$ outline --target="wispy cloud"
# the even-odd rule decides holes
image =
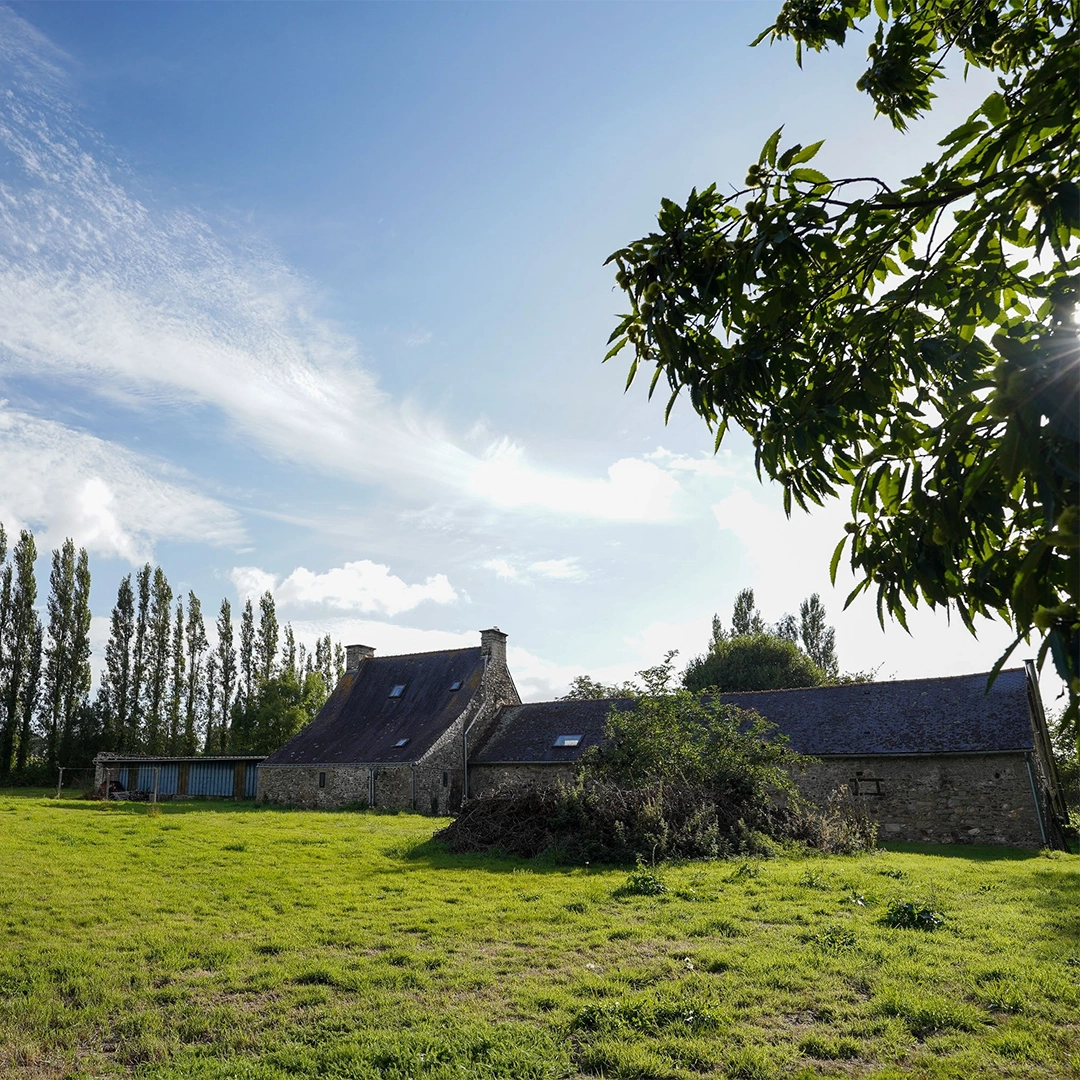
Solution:
[[[566,557],[558,559],[542,560],[518,566],[503,558],[497,558],[486,561],[484,567],[493,571],[500,580],[517,582],[525,582],[539,578],[558,581],[580,582],[587,579],[588,574],[579,564],[577,557]]]
[[[279,583],[274,575],[255,567],[235,567],[230,576],[242,599],[253,598],[268,590],[274,594],[276,602],[288,608],[320,606],[333,610],[379,614],[391,617],[414,608],[425,601],[445,604],[455,602],[460,597],[444,574],[431,575],[422,583],[409,584],[391,572],[388,566],[360,559],[318,574],[299,566]]]
[[[222,545],[239,545],[245,537],[238,515],[227,506],[194,490],[194,481],[185,474],[86,433],[6,407],[0,402],[0,518],[9,528],[29,525],[45,531],[38,536],[42,547],[55,546],[67,535],[97,554],[120,557],[134,564],[150,558],[157,540],[192,540]]]
[[[395,402],[379,388],[355,341],[320,315],[317,291],[274,252],[183,210],[162,211],[133,197],[122,184],[123,172],[78,124],[64,95],[60,58],[19,16],[0,8],[0,31],[7,68],[0,75],[0,143],[18,167],[0,190],[0,361],[9,373],[54,378],[135,407],[162,408],[199,405],[266,455],[369,483],[393,479],[401,491],[429,495],[434,490],[501,507],[623,521],[664,521],[675,517],[679,483],[669,468],[633,457],[613,463],[604,476],[571,476],[538,466],[511,438],[496,439],[478,453],[464,448],[431,413],[408,401]]]

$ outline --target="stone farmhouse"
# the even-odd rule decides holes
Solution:
[[[820,803],[845,784],[879,823],[882,838],[939,843],[994,843],[1033,848],[1063,846],[1064,796],[1056,775],[1033,664],[1001,672],[988,694],[986,674],[953,677],[721,695],[723,701],[759,712],[789,739],[792,749],[814,759],[798,779],[805,795]],[[316,720],[258,766],[258,796],[261,801],[328,808],[358,803],[441,814],[455,811],[463,800],[513,785],[550,784],[571,779],[584,752],[601,741],[610,708],[633,708],[633,700],[559,701],[522,704],[506,664],[506,634],[492,628],[481,632],[480,647],[385,657],[362,645],[348,648],[347,671]]]

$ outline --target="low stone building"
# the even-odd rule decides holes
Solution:
[[[991,843],[1033,848],[1065,846],[1061,830],[1065,817],[1064,796],[1056,776],[1034,667],[1002,671],[987,693],[987,674],[720,695],[722,701],[760,713],[788,738],[793,751],[814,758],[797,780],[805,794],[820,804],[845,784],[879,824],[881,838],[938,843]],[[633,708],[632,701],[548,701],[505,707],[469,756],[467,791],[474,797],[509,786],[570,780],[584,751],[601,742],[610,708]]]
[[[761,714],[787,737],[793,750],[812,759],[797,779],[806,795],[820,804],[845,785],[879,822],[881,838],[939,843],[972,842],[1034,847],[1063,845],[1064,797],[1056,777],[1034,666],[1002,671],[987,693],[987,674],[720,695],[721,700]],[[545,784],[572,779],[584,751],[602,741],[609,710],[634,708],[633,700],[568,700],[522,704],[506,664],[506,635],[496,628],[481,631],[479,647],[384,657],[365,646],[349,646],[346,672],[316,720],[258,766],[258,798],[265,802],[327,808],[358,804],[442,814],[455,812],[463,800],[514,785]]]
[[[258,766],[258,799],[263,802],[327,808],[356,804],[445,814],[456,810],[463,798],[469,747],[485,736],[500,707],[521,702],[506,664],[506,634],[495,628],[481,631],[479,647],[380,657],[369,646],[348,646],[346,672],[315,720]]]

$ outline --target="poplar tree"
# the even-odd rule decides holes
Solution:
[[[41,682],[42,662],[44,647],[44,635],[42,623],[34,610],[26,643],[26,669],[20,696],[20,723],[15,765],[17,773],[23,773],[28,764],[31,745],[33,719],[36,711]]]
[[[136,718],[132,711],[133,651],[135,628],[134,596],[130,573],[120,581],[116,603],[111,614],[109,639],[105,651],[106,668],[98,698],[103,720],[106,745],[117,752],[130,752],[136,745],[137,733],[135,729]]]
[[[186,629],[187,675],[184,722],[183,754],[192,754],[196,751],[199,722],[202,713],[205,694],[204,673],[204,658],[208,645],[200,602],[193,591],[188,592],[188,616]]]
[[[800,609],[800,628],[799,635],[805,652],[831,679],[838,675],[838,662],[835,649],[835,630],[826,624],[826,612],[819,595],[815,593],[802,602]]]
[[[253,699],[255,687],[255,632],[253,610],[250,599],[246,600],[241,619],[239,657],[239,666],[240,684],[238,698],[242,697],[245,705]]]
[[[224,714],[219,732],[217,719],[218,685],[218,662],[216,652],[211,651],[207,659],[206,670],[206,718],[205,739],[203,747],[204,753],[211,754],[223,749],[227,731],[227,726],[224,721]]]
[[[81,548],[76,556],[73,540],[67,538],[60,550],[53,550],[48,603],[49,624],[45,679],[45,700],[42,714],[47,763],[51,769],[68,760],[72,752],[79,713],[85,707],[91,681],[89,632],[91,616],[89,604],[90,579],[86,550]]]
[[[169,684],[168,723],[168,732],[166,740],[166,750],[171,756],[179,752],[181,718],[183,714],[186,685],[185,673],[184,612],[182,598],[178,598],[173,625],[171,649],[171,668]]]
[[[8,713],[8,698],[10,655],[9,626],[11,615],[12,587],[12,566],[7,560],[7,537],[4,528],[0,524],[0,748],[2,748],[9,722]],[[0,778],[5,774],[5,769],[0,762]]]
[[[170,650],[172,591],[160,566],[154,569],[148,632],[146,702],[146,738],[148,752],[161,753],[164,721],[164,709],[168,685]]]
[[[4,594],[0,604],[4,609],[3,629],[5,638],[3,680],[3,726],[0,730],[0,779],[10,775],[13,760],[20,769],[27,761],[30,715],[37,695],[37,676],[40,672],[41,626],[35,608],[37,590],[34,572],[36,549],[31,531],[23,529],[13,552],[13,566],[5,565],[0,590]]]
[[[268,682],[274,674],[279,644],[279,626],[276,616],[275,605],[272,593],[268,589],[260,599],[260,617],[256,644],[256,656],[257,676],[260,684]]]
[[[136,573],[138,601],[135,626],[129,713],[132,736],[130,751],[142,748],[146,745],[147,734],[145,715],[145,694],[147,678],[152,568],[148,562]]]
[[[753,588],[745,588],[736,595],[732,618],[732,636],[743,636],[764,632],[765,625],[761,616],[756,607]]]
[[[237,654],[234,645],[234,635],[232,622],[231,609],[228,599],[223,599],[220,609],[216,627],[218,640],[215,665],[217,680],[220,723],[217,750],[223,753],[227,748],[229,719],[233,705],[237,678]],[[208,672],[208,696],[212,703],[214,696],[214,688]]]
[[[290,673],[299,680],[303,668],[297,668],[297,645],[294,632],[291,623],[287,623],[284,632],[284,640],[282,654],[282,666],[283,670]]]

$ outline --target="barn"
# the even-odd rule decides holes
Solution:
[[[345,673],[316,719],[259,765],[258,796],[261,802],[325,808],[355,805],[414,810],[442,814],[455,811],[462,801],[466,779],[465,764],[471,744],[484,737],[500,706],[521,702],[506,664],[506,635],[496,627],[481,632],[479,646],[439,651],[378,657],[370,646],[348,646]]]
[[[1033,848],[1064,847],[1065,800],[1055,768],[1033,663],[1024,667],[1001,672],[988,692],[988,674],[719,695],[723,701],[763,715],[797,752],[813,759],[797,779],[804,794],[820,805],[845,785],[878,823],[882,839],[943,843],[989,843]],[[571,700],[510,705],[501,709],[484,740],[476,742],[469,759],[468,793],[474,797],[510,787],[570,780],[585,750],[601,742],[610,708],[633,708],[632,700],[581,701]]]

